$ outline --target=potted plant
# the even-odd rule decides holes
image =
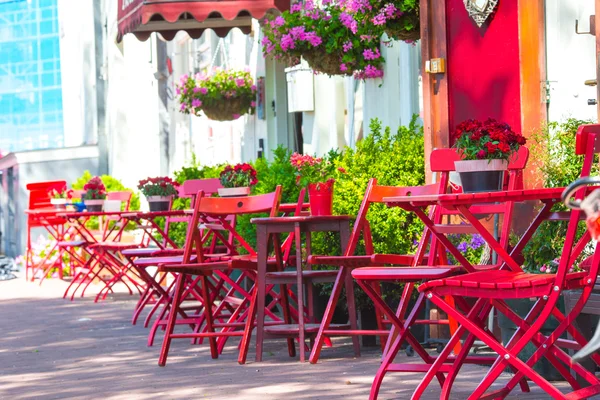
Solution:
[[[375,25],[382,27],[390,39],[405,41],[411,43],[420,39],[420,30],[419,1],[413,0],[370,0],[366,1],[344,0],[339,0],[342,5],[356,13],[365,13],[369,21]]]
[[[308,62],[314,71],[330,75],[354,75],[357,79],[378,78],[383,76],[382,65],[385,61],[380,52],[380,38],[384,28],[373,23],[367,14],[353,10],[343,2],[325,1],[318,8],[313,0],[302,3],[294,3],[290,10],[284,12],[279,16],[271,16],[264,20],[262,45],[264,55],[295,65],[301,56]]]
[[[187,114],[200,115],[201,110],[210,120],[223,121],[229,121],[236,120],[241,116],[249,113],[254,115],[256,104],[256,94],[257,88],[249,71],[242,71],[215,69],[214,73],[210,76],[199,73],[193,76],[186,75],[182,76],[176,90],[180,103],[180,111]]]
[[[293,153],[290,159],[290,163],[296,168],[297,183],[302,186],[306,186],[308,190],[310,209],[311,215],[317,216],[332,215],[334,185],[335,181],[335,177],[338,172],[345,173],[343,168],[336,169],[334,163],[327,159]]]
[[[48,191],[48,196],[49,194],[51,204],[57,209],[61,210],[66,209],[67,200],[72,198],[73,192],[72,190],[68,190],[64,187],[59,189],[53,188]]]
[[[88,181],[83,188],[85,191],[83,198],[86,209],[90,212],[101,212],[103,208],[104,201],[106,198],[106,189],[100,177],[96,176]]]
[[[154,178],[149,178],[139,181],[138,188],[146,198],[148,202],[150,211],[152,212],[169,210],[172,200],[178,193],[177,188],[179,184],[168,177],[158,177]]]
[[[246,196],[250,194],[251,187],[258,183],[256,170],[248,163],[234,165],[236,166],[227,165],[220,174],[220,181],[223,187],[218,189],[219,196],[224,197]]]
[[[483,122],[471,119],[458,124],[451,138],[463,159],[455,162],[456,170],[460,176],[463,192],[468,193],[495,191],[501,190],[504,173],[508,167],[508,159],[517,152],[520,146],[526,144],[526,139],[520,134],[515,133],[508,124],[500,122],[490,118]]]

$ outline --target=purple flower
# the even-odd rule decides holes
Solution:
[[[305,34],[305,40],[307,40],[313,47],[317,47],[318,46],[322,43],[322,39],[314,32],[309,32]]]
[[[203,95],[207,94],[208,90],[206,87],[202,87],[201,89],[200,87],[200,93]]]
[[[299,40],[304,41],[306,37],[305,31],[305,27],[303,26],[298,26],[290,29],[290,34],[294,40]]]
[[[290,34],[285,34],[287,35],[283,35],[281,40],[280,45],[283,51],[287,51],[290,49],[294,49],[295,47],[295,41]]]
[[[376,25],[384,25],[386,22],[387,21],[386,16],[384,13],[378,13],[372,20],[373,24]]]
[[[284,25],[285,24],[285,20],[282,16],[278,16],[272,21],[271,26],[275,27],[279,27]]]
[[[344,72],[348,70],[348,69],[345,63],[342,63],[340,66],[340,71]]]
[[[256,91],[257,89],[256,85],[252,85],[251,88],[252,91]]]
[[[365,60],[374,60],[380,58],[380,54],[379,49],[376,48],[375,51],[374,51],[370,49],[365,49],[363,52],[363,56]]]
[[[291,12],[293,13],[298,12],[302,10],[302,4],[300,3],[296,3],[291,6]]]
[[[353,34],[356,34],[358,29],[357,21],[353,18],[353,16],[347,13],[344,12],[340,14],[339,19],[345,27],[349,29]]]
[[[194,93],[197,93],[201,91],[201,88],[197,87],[194,87],[193,90]]]
[[[198,99],[193,99],[192,102],[192,107],[197,108],[202,106],[202,101],[201,101]]]
[[[477,249],[484,245],[486,243],[485,242],[481,235],[475,234],[474,234],[471,239],[470,246],[473,249]]]
[[[351,41],[348,41],[343,44],[343,49],[344,53],[348,52],[349,50],[353,48],[353,45]]]
[[[462,253],[466,252],[468,247],[466,242],[461,242],[457,247],[458,250]]]

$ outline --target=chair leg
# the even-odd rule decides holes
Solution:
[[[339,270],[333,287],[332,292],[325,311],[319,330],[315,339],[315,345],[314,345],[309,359],[310,363],[314,364],[318,361],[325,337],[324,330],[329,328],[341,291],[346,279],[347,271],[346,267],[342,266]]]
[[[167,359],[170,346],[172,340],[171,336],[173,333],[177,315],[178,314],[174,311],[169,314],[169,318],[164,336],[161,350],[158,363],[159,366],[165,366]],[[171,302],[172,306],[171,309],[176,310],[181,299],[181,295],[183,291],[183,282],[185,278],[184,274],[179,274],[177,280],[173,297]]]
[[[208,279],[206,276],[202,276],[201,280],[201,284],[202,296],[204,302],[205,318],[207,331],[210,333],[214,333],[212,309],[212,302],[210,296],[208,284]],[[216,337],[214,336],[209,336],[209,341],[211,356],[214,359],[218,358],[218,351]],[[176,315],[174,308],[172,314]]]

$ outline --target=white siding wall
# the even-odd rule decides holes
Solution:
[[[586,87],[583,81],[596,78],[595,37],[591,35],[576,35],[575,30],[575,21],[579,19],[579,29],[583,31],[589,31],[589,16],[594,14],[594,2],[587,0],[546,0],[547,73],[551,88],[548,117],[550,121],[558,121],[566,117],[573,117],[583,119],[597,119],[596,107],[587,104],[587,99],[596,99],[596,87]]]

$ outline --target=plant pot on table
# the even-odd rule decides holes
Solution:
[[[168,211],[170,208],[173,196],[147,196],[146,198],[148,202],[149,206],[149,211],[152,212]]]
[[[480,160],[465,160],[455,161],[455,168],[460,177],[462,187],[464,193],[473,193],[499,191],[502,189],[504,174],[508,167],[508,161],[501,159],[493,159],[491,160],[484,159]]]
[[[102,199],[86,199],[85,201],[84,199],[85,208],[86,208],[88,212],[101,212],[103,209],[104,204],[104,200]]]
[[[218,195],[221,197],[238,197],[247,196],[251,193],[251,188],[249,187],[233,187],[231,188],[218,188]]]
[[[308,184],[308,190],[310,209],[311,216],[327,216],[332,215],[334,181],[332,180],[327,182],[313,183]]]
[[[61,210],[65,210],[66,208],[67,199],[61,198],[52,198],[51,197],[50,202],[54,207],[56,209]]]

